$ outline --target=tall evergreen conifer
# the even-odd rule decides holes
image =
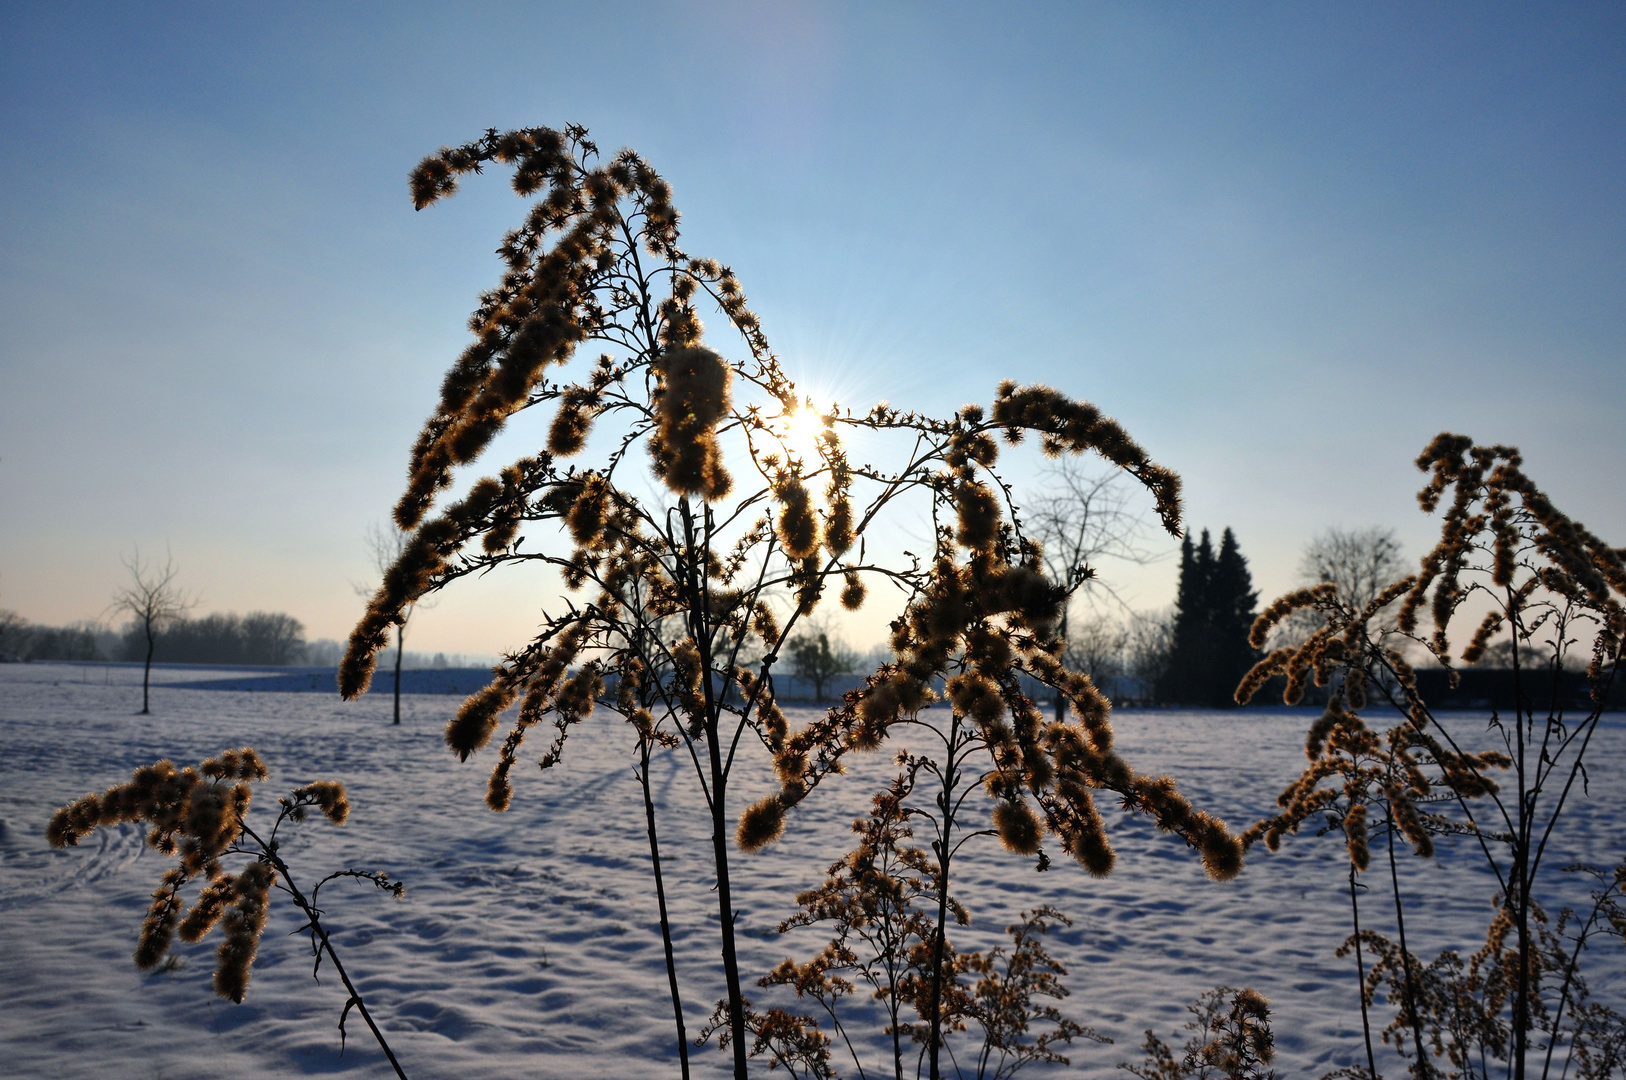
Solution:
[[[1199,544],[1194,546],[1190,532],[1183,537],[1173,645],[1170,651],[1168,665],[1159,684],[1159,697],[1166,702],[1189,703],[1196,701],[1200,688],[1210,680],[1207,673],[1209,667],[1207,622],[1209,582],[1212,572],[1213,556],[1209,533],[1204,529]]]
[[[1215,706],[1228,706],[1234,703],[1235,682],[1252,667],[1260,655],[1249,645],[1249,633],[1256,614],[1258,594],[1252,588],[1250,572],[1232,530],[1228,526],[1224,531],[1209,585],[1213,658],[1215,682],[1206,688],[1205,703]]]
[[[1159,697],[1172,703],[1222,707],[1231,703],[1231,692],[1238,677],[1258,658],[1247,642],[1257,600],[1246,563],[1231,528],[1224,529],[1219,552],[1216,556],[1209,531],[1205,529],[1195,545],[1189,533],[1184,537],[1173,644],[1167,669],[1159,685]]]

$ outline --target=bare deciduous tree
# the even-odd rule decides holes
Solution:
[[[837,676],[851,674],[859,670],[859,656],[838,636],[827,627],[817,626],[817,620],[812,620],[808,631],[789,640],[786,647],[794,674],[813,683],[815,701],[822,703],[826,698],[826,689],[830,681]]]
[[[1106,612],[1093,611],[1074,619],[1063,652],[1063,661],[1068,668],[1087,674],[1099,685],[1102,679],[1120,674],[1123,666],[1124,654],[1130,640],[1130,631],[1119,619]]]
[[[1144,544],[1151,524],[1132,504],[1132,492],[1121,469],[1097,472],[1079,460],[1065,457],[1046,471],[1054,486],[1050,493],[1038,500],[1028,515],[1031,532],[1042,545],[1046,576],[1066,590],[1068,599],[1063,605],[1058,635],[1075,651],[1070,614],[1073,597],[1082,591],[1087,598],[1095,591],[1104,592],[1127,611],[1127,606],[1097,574],[1097,564],[1109,558],[1142,565],[1156,559],[1156,553]],[[1063,695],[1056,695],[1056,717],[1061,720],[1065,704]],[[1105,642],[1097,639],[1086,650],[1094,656]],[[1092,631],[1098,639],[1103,626],[1092,622]],[[1078,658],[1068,654],[1070,667]]]
[[[384,527],[375,523],[369,527],[365,540],[374,569],[381,577],[398,561],[405,550],[409,534],[394,526]],[[393,696],[393,723],[399,725],[401,721],[401,691],[404,650],[404,632],[417,606],[414,602],[403,607],[399,620],[395,625],[395,650]],[[376,590],[375,585],[355,585],[356,593],[369,601]]]
[[[1316,535],[1306,547],[1300,563],[1300,574],[1307,583],[1332,583],[1338,586],[1339,593],[1353,608],[1362,609],[1387,585],[1406,571],[1401,544],[1392,528],[1374,526],[1361,529],[1331,528]]]
[[[1315,535],[1304,549],[1299,566],[1300,581],[1307,585],[1330,583],[1337,586],[1339,595],[1355,610],[1364,609],[1384,586],[1407,571],[1400,542],[1393,529],[1379,526],[1355,529],[1333,527]],[[1303,643],[1320,625],[1319,618],[1309,611],[1298,611],[1282,621],[1270,641],[1271,648]],[[1393,612],[1385,610],[1376,614],[1385,629],[1393,629]]]
[[[1139,683],[1142,689],[1138,696],[1148,699],[1153,696],[1153,690],[1164,676],[1172,653],[1175,616],[1173,608],[1158,611],[1136,612],[1129,617],[1126,627],[1125,673]]]
[[[28,621],[17,613],[6,609],[0,609],[0,657],[9,657],[20,659],[26,648],[31,629]]]
[[[186,593],[177,583],[178,569],[167,549],[164,565],[150,564],[141,559],[138,547],[129,558],[121,560],[130,576],[130,582],[115,595],[110,609],[131,615],[145,642],[142,716],[149,713],[150,672],[157,639],[166,627],[184,616],[196,604],[196,597]]]

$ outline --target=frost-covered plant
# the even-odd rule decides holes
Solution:
[[[98,827],[130,823],[148,824],[147,845],[178,862],[164,873],[141,929],[134,959],[139,970],[153,970],[165,959],[176,936],[189,943],[201,941],[217,923],[223,928],[213,980],[216,993],[238,1004],[243,1000],[266,921],[273,887],[287,894],[304,915],[317,970],[326,954],[349,994],[338,1024],[343,1043],[345,1018],[353,1006],[358,1010],[399,1077],[406,1076],[345,970],[322,923],[318,900],[321,887],[337,879],[364,879],[400,898],[404,886],[380,872],[345,870],[327,875],[304,894],[280,853],[278,833],[284,823],[302,821],[313,807],[335,824],[344,824],[351,808],[342,783],[322,780],[295,789],[279,801],[279,815],[263,837],[247,823],[253,784],[270,775],[256,751],[246,746],[180,769],[167,759],[136,769],[130,781],[87,795],[55,811],[46,836],[54,848],[75,846]],[[205,882],[188,910],[182,889],[198,878]],[[227,873],[223,860],[246,855],[253,860],[236,873]]]
[[[1273,650],[1245,677],[1235,696],[1246,702],[1274,675],[1286,676],[1285,701],[1295,704],[1309,680],[1334,687],[1327,710],[1308,732],[1308,769],[1279,797],[1282,813],[1248,831],[1272,847],[1311,819],[1346,837],[1355,932],[1347,943],[1362,966],[1362,946],[1379,951],[1379,965],[1360,977],[1367,988],[1386,980],[1401,1008],[1384,1039],[1410,1034],[1413,1076],[1434,1076],[1437,1056],[1462,1075],[1485,1076],[1497,1060],[1518,1080],[1536,1066],[1548,1076],[1557,1044],[1582,1037],[1580,1027],[1566,1028],[1564,987],[1573,985],[1575,961],[1543,945],[1542,863],[1567,805],[1587,787],[1586,757],[1619,666],[1626,633],[1626,552],[1612,547],[1558,509],[1524,473],[1519,453],[1510,447],[1476,445],[1467,436],[1441,434],[1416,461],[1431,476],[1418,501],[1430,513],[1444,505],[1440,539],[1414,574],[1395,581],[1358,608],[1325,583],[1282,596],[1261,615],[1251,631],[1254,647],[1263,646],[1273,626],[1296,612],[1313,612],[1321,625],[1303,641]],[[1465,964],[1451,953],[1425,968],[1407,945],[1395,846],[1401,837],[1421,856],[1431,855],[1438,835],[1462,835],[1496,878],[1499,891],[1483,949]],[[1493,705],[1488,749],[1473,744],[1474,725],[1436,713],[1422,692],[1407,650],[1422,650],[1457,680],[1457,666],[1482,660],[1500,634],[1513,665],[1510,694]],[[1360,928],[1356,874],[1368,868],[1374,831],[1385,847],[1399,940],[1393,943]],[[1360,715],[1373,704],[1398,712],[1402,721],[1380,736]],[[1466,609],[1477,624],[1459,656],[1451,643],[1453,624]],[[1575,672],[1567,661],[1578,650],[1590,657],[1585,672]],[[1368,1027],[1368,1070],[1376,1072]],[[1433,625],[1419,628],[1426,607]]]
[[[1033,432],[1049,455],[1097,452],[1150,491],[1165,528],[1179,534],[1179,483],[1097,408],[1044,387],[1002,383],[991,409],[970,405],[942,420],[880,404],[864,413],[815,405],[786,378],[731,269],[682,251],[669,185],[630,149],[603,161],[582,127],[501,132],[430,156],[411,175],[413,198],[420,208],[454,191],[459,178],[495,162],[512,167],[515,192],[536,198],[523,224],[504,237],[502,281],[483,295],[470,323],[474,338],[443,381],[440,402],[418,437],[394,520],[412,535],[354,632],[339,677],[344,696],[364,692],[378,653],[411,604],[461,578],[516,564],[552,568],[574,595],[543,616],[537,637],[505,658],[489,687],[471,697],[447,727],[446,742],[463,759],[489,743],[504,710],[518,701],[518,715],[499,750],[486,801],[500,811],[513,797],[509,775],[529,729],[550,718],[556,733],[540,764],[559,762],[569,731],[599,705],[626,717],[642,755],[654,731],[668,733],[691,762],[710,817],[720,946],[736,1077],[746,1077],[746,1020],[735,946],[729,844],[755,850],[780,836],[786,814],[854,751],[872,749],[946,689],[954,715],[983,733],[997,766],[991,783],[1009,818],[1055,835],[1062,847],[1099,873],[1112,861],[1092,792],[1103,789],[1199,846],[1212,873],[1229,876],[1240,867],[1241,845],[1218,821],[1192,809],[1166,779],[1140,776],[1113,750],[1107,703],[1086,676],[1065,669],[1055,628],[1064,591],[1044,577],[1040,547],[1025,535],[997,464],[997,435],[1013,443]],[[844,606],[858,609],[874,582],[895,586],[904,607],[891,638],[896,657],[822,720],[792,732],[774,697],[774,667],[796,625],[835,587]],[[543,446],[436,507],[459,467],[473,464],[514,416],[545,408]],[[881,522],[907,503],[934,522],[930,552],[885,560],[870,548]],[[739,815],[730,790],[741,742],[756,738],[770,754],[780,788]],[[1074,718],[1047,724],[1020,691],[1019,674],[1061,691]],[[849,457],[844,436],[856,430],[888,447],[874,464]],[[733,344],[705,339],[701,307],[718,314]]]
[[[1178,1059],[1170,1045],[1147,1028],[1141,1062],[1120,1063],[1118,1067],[1144,1080],[1271,1080],[1276,1074],[1267,1068],[1274,1058],[1274,1041],[1267,1000],[1255,990],[1219,986],[1205,993],[1187,1007],[1193,1018],[1185,1023],[1190,1033]]]

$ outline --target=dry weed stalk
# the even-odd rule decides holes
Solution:
[[[295,883],[281,855],[277,833],[286,821],[302,822],[313,807],[336,825],[346,822],[350,806],[342,783],[322,780],[295,789],[279,801],[279,815],[263,838],[246,821],[252,798],[251,784],[268,778],[268,770],[253,748],[243,747],[180,769],[167,759],[136,769],[130,781],[83,797],[55,811],[46,833],[53,848],[72,847],[98,827],[132,823],[148,824],[147,845],[178,862],[163,875],[142,926],[134,959],[139,970],[153,970],[165,959],[176,936],[191,944],[202,940],[217,923],[223,927],[213,982],[216,993],[236,1003],[243,1001],[267,917],[272,887],[285,892],[304,915],[315,961],[313,976],[327,954],[349,994],[339,1021],[342,1053],[345,1020],[352,1006],[359,1011],[398,1076],[406,1076],[334,950],[317,903],[321,887],[344,877],[368,880],[399,899],[405,887],[379,872],[344,870],[323,877],[306,895]],[[188,910],[182,896],[183,888],[200,877],[206,882]],[[222,860],[243,854],[254,859],[236,874],[226,872]]]
[[[630,149],[603,161],[582,127],[499,132],[428,157],[411,176],[420,209],[453,191],[459,178],[494,162],[512,167],[515,192],[536,198],[523,224],[504,237],[502,282],[483,296],[469,324],[475,338],[451,369],[414,449],[395,521],[412,535],[354,632],[339,677],[346,697],[365,691],[378,653],[411,604],[461,578],[519,563],[554,569],[573,594],[447,726],[446,742],[464,760],[493,739],[501,712],[518,701],[518,716],[501,744],[486,801],[499,811],[512,799],[510,772],[529,730],[550,718],[555,733],[541,766],[558,762],[571,729],[599,705],[628,719],[643,761],[653,740],[672,739],[691,763],[708,811],[735,1076],[744,1080],[749,1046],[734,939],[728,840],[752,851],[779,837],[787,813],[855,750],[871,750],[946,691],[955,717],[977,730],[996,762],[990,785],[1021,832],[1049,831],[1092,872],[1105,873],[1112,861],[1092,792],[1107,791],[1194,844],[1216,877],[1238,872],[1242,847],[1220,822],[1192,808],[1167,779],[1141,776],[1113,750],[1107,703],[1086,676],[1065,669],[1055,628],[1064,591],[1044,576],[1040,547],[1025,535],[1008,486],[995,470],[1000,435],[1013,444],[1032,432],[1048,455],[1098,453],[1149,490],[1165,528],[1179,534],[1179,482],[1097,408],[1044,387],[1002,383],[991,410],[971,405],[942,420],[880,404],[864,413],[813,405],[784,374],[730,269],[682,251],[669,185]],[[895,657],[824,719],[792,732],[774,697],[774,667],[795,627],[836,584],[845,607],[857,608],[875,583],[898,589],[906,611],[893,627]],[[456,468],[473,464],[512,417],[545,408],[546,445],[435,509]],[[892,565],[870,556],[868,540],[880,522],[910,499],[933,519],[933,550]],[[749,735],[770,752],[780,789],[735,818],[729,788],[740,741]],[[1019,689],[1019,674],[1034,676],[1070,701],[1073,718],[1048,724]],[[849,458],[844,437],[855,429],[894,446],[884,465]],[[716,311],[738,345],[733,359],[703,335],[700,306]],[[684,1011],[668,964],[680,1031]],[[646,816],[657,863],[656,814]],[[665,490],[649,493],[649,467]],[[592,449],[595,465],[569,463]]]
[[[1205,993],[1186,1008],[1193,1018],[1184,1025],[1191,1033],[1177,1059],[1171,1046],[1147,1028],[1141,1062],[1119,1064],[1119,1068],[1145,1080],[1272,1080],[1276,1074],[1267,1068],[1274,1058],[1274,1039],[1269,1020],[1269,1005],[1265,998],[1254,990],[1220,986]]]
[[[1030,1062],[1069,1063],[1057,1047],[1079,1038],[1106,1041],[1038,999],[1060,1000],[1069,995],[1060,978],[1067,972],[1044,948],[1043,937],[1054,923],[1071,924],[1065,915],[1048,906],[1035,909],[1007,928],[1013,946],[959,953],[946,938],[945,911],[961,926],[970,922],[970,913],[950,894],[935,840],[932,852],[909,843],[914,834],[910,819],[930,819],[931,813],[910,806],[922,760],[902,755],[903,770],[887,790],[875,797],[870,815],[852,823],[860,844],[830,868],[823,884],[796,897],[799,911],[779,926],[781,934],[803,926],[829,927],[835,934],[816,956],[802,964],[788,958],[758,983],[763,987],[782,986],[818,1005],[830,1030],[845,1048],[859,1077],[884,1074],[900,1079],[906,1074],[904,1036],[917,1047],[916,1074],[940,1068],[936,1051],[950,1049],[949,1036],[975,1023],[983,1034],[968,1073],[980,1080],[1005,1080]],[[748,1028],[756,1037],[750,1053],[798,1075],[827,1078],[839,1075],[830,1060],[831,1037],[816,1018],[772,1007],[762,1012],[748,1009]],[[857,978],[884,1010],[887,1066],[866,1068],[860,1042],[844,1021],[842,1002],[857,990]],[[721,1002],[707,1030],[727,1039]],[[1029,1032],[1038,1023],[1054,1025],[1049,1031]],[[968,1075],[956,1058],[955,1073]]]
[[[1245,677],[1235,696],[1245,703],[1273,676],[1285,676],[1284,702],[1297,703],[1309,681],[1334,687],[1326,712],[1308,731],[1306,770],[1278,799],[1282,812],[1244,834],[1271,847],[1312,819],[1345,836],[1355,930],[1345,947],[1355,953],[1363,987],[1363,1020],[1373,987],[1384,981],[1401,1011],[1383,1038],[1411,1041],[1413,1076],[1432,1077],[1442,1056],[1455,1075],[1488,1076],[1490,1060],[1505,1061],[1508,1075],[1524,1080],[1533,1049],[1540,1052],[1542,1077],[1549,1075],[1557,1046],[1569,1038],[1579,1057],[1583,1028],[1565,1025],[1567,991],[1550,1008],[1541,995],[1554,976],[1573,986],[1579,946],[1568,962],[1546,945],[1538,890],[1544,855],[1569,801],[1587,781],[1586,754],[1601,719],[1626,638],[1626,557],[1559,510],[1525,474],[1516,449],[1478,446],[1465,436],[1441,434],[1416,461],[1431,477],[1418,496],[1425,513],[1444,507],[1440,542],[1424,557],[1417,573],[1393,582],[1357,609],[1327,583],[1287,593],[1260,615],[1251,632],[1254,647],[1263,646],[1275,624],[1297,612],[1314,612],[1321,624],[1302,641],[1273,650]],[[1395,850],[1397,837],[1428,857],[1440,835],[1465,836],[1498,881],[1498,897],[1483,949],[1465,965],[1452,952],[1425,966],[1409,951]],[[1492,708],[1490,748],[1469,748],[1470,724],[1439,715],[1424,698],[1408,652],[1422,651],[1457,679],[1457,665],[1479,662],[1498,635],[1506,635],[1513,667],[1513,693]],[[1398,938],[1394,943],[1360,927],[1356,875],[1368,869],[1373,834],[1385,844]],[[1400,723],[1379,734],[1360,715],[1375,703],[1400,714]],[[1458,656],[1452,643],[1453,625],[1464,609],[1474,613],[1475,628]],[[1590,655],[1584,675],[1571,671],[1565,660],[1578,647]],[[1364,972],[1363,945],[1378,956],[1371,973]],[[1586,694],[1578,699],[1567,684],[1583,679]],[[1368,1072],[1377,1073],[1368,1027]],[[1532,1030],[1546,1037],[1545,1048],[1531,1043]],[[1426,609],[1433,625],[1419,627]]]

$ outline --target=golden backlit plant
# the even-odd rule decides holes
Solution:
[[[320,780],[297,788],[280,800],[278,817],[263,837],[247,823],[254,783],[268,779],[268,769],[253,748],[243,747],[180,769],[167,759],[136,769],[130,781],[83,797],[57,810],[49,822],[46,835],[53,848],[72,847],[99,827],[141,822],[149,827],[146,844],[177,863],[164,872],[142,926],[133,959],[140,970],[152,970],[163,962],[177,936],[187,943],[198,943],[218,924],[222,929],[213,981],[215,992],[237,1004],[243,1001],[266,922],[272,888],[285,892],[304,916],[317,969],[324,954],[331,960],[349,995],[339,1022],[342,1044],[345,1017],[353,1006],[359,1011],[398,1076],[406,1076],[334,950],[317,903],[321,887],[337,879],[365,879],[400,898],[404,887],[381,873],[345,869],[319,880],[306,895],[296,884],[281,854],[278,833],[284,823],[302,821],[313,808],[337,825],[344,824],[351,809],[342,783]],[[223,860],[246,855],[252,860],[237,873],[228,873]],[[204,883],[188,909],[182,890],[200,878]]]
[[[486,801],[500,811],[513,799],[512,769],[531,730],[547,720],[554,732],[539,764],[558,763],[572,728],[598,707],[625,718],[646,773],[650,748],[670,743],[691,762],[710,817],[720,938],[735,1075],[744,1078],[748,1051],[730,884],[730,839],[752,851],[778,838],[789,812],[856,750],[871,750],[938,702],[987,749],[998,827],[1015,849],[1034,852],[1045,834],[1096,874],[1113,861],[1095,799],[1102,792],[1192,843],[1216,878],[1237,873],[1243,849],[1222,823],[1191,807],[1167,778],[1141,776],[1114,749],[1107,702],[1086,676],[1065,669],[1055,630],[1064,591],[1044,576],[1040,547],[1025,533],[997,464],[1000,444],[1034,436],[1048,455],[1097,453],[1148,489],[1166,529],[1179,533],[1179,482],[1095,407],[1044,387],[1001,383],[992,407],[968,406],[943,419],[879,405],[865,412],[815,406],[784,374],[731,269],[683,251],[668,183],[630,149],[604,159],[581,127],[497,132],[430,156],[411,175],[414,201],[422,209],[489,164],[508,165],[516,193],[534,199],[523,223],[501,242],[502,281],[483,295],[469,323],[474,338],[443,380],[439,402],[415,443],[395,522],[412,535],[354,631],[339,677],[346,698],[365,691],[378,653],[412,604],[464,577],[519,563],[553,570],[568,592],[531,641],[509,654],[446,727],[446,743],[463,760],[492,742],[505,709],[519,707],[497,752]],[[775,669],[790,634],[834,590],[854,610],[876,585],[892,587],[904,612],[892,625],[893,658],[824,718],[793,731],[775,697]],[[510,420],[531,409],[543,412],[536,451],[448,495]],[[778,791],[740,812],[729,796],[738,753],[743,739],[759,740],[772,761]],[[877,530],[906,507],[932,520],[931,551],[884,560]],[[1048,723],[1020,685],[1035,678],[1070,701],[1071,717]],[[875,464],[849,456],[846,437],[859,430],[884,449]],[[683,1072],[688,1073],[679,985],[663,917]],[[646,824],[658,874],[657,815],[646,794]],[[726,330],[708,339],[702,312]]]
[[[1418,498],[1424,512],[1441,511],[1441,537],[1415,573],[1397,580],[1357,609],[1326,583],[1287,593],[1258,616],[1251,643],[1262,648],[1275,624],[1296,612],[1314,612],[1320,625],[1301,642],[1272,650],[1240,683],[1236,700],[1246,702],[1273,678],[1284,679],[1283,701],[1298,703],[1308,683],[1332,687],[1328,707],[1308,732],[1306,770],[1279,798],[1282,813],[1249,829],[1247,842],[1262,838],[1272,849],[1308,821],[1320,821],[1346,838],[1355,929],[1348,943],[1362,969],[1363,1013],[1380,981],[1392,987],[1401,1011],[1383,1038],[1410,1041],[1412,1075],[1485,1075],[1487,1059],[1505,1062],[1508,1075],[1523,1080],[1539,1052],[1542,1077],[1554,1067],[1554,1049],[1569,1039],[1581,1056],[1583,1029],[1566,1018],[1566,996],[1548,1002],[1542,994],[1572,976],[1544,945],[1544,858],[1566,807],[1587,786],[1586,758],[1619,667],[1626,630],[1626,551],[1612,547],[1558,509],[1525,473],[1517,449],[1477,445],[1464,435],[1441,434],[1416,461],[1430,477]],[[1431,856],[1439,835],[1462,836],[1496,878],[1498,893],[1484,948],[1465,965],[1446,956],[1426,967],[1409,950],[1395,847],[1403,839],[1418,856]],[[1456,686],[1461,666],[1480,662],[1500,637],[1512,664],[1511,693],[1492,705],[1488,748],[1478,744],[1478,721],[1442,714],[1426,699],[1412,657],[1426,654]],[[1368,869],[1374,833],[1385,847],[1399,940],[1393,943],[1360,927],[1356,875]],[[1400,717],[1381,733],[1364,718],[1377,710]],[[1371,974],[1364,972],[1362,945],[1380,954]],[[1465,612],[1474,626],[1464,645],[1456,628]],[[1568,663],[1577,650],[1587,655],[1584,672]],[[1367,1025],[1368,1072],[1377,1071]],[[1471,1002],[1477,1021],[1459,1021]]]

